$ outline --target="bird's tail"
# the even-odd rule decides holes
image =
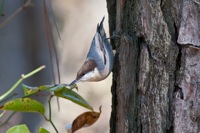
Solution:
[[[101,37],[106,38],[106,36],[105,31],[103,26],[103,22],[105,18],[105,16],[104,16],[101,22],[99,22],[101,23],[97,25],[97,31],[100,35]]]

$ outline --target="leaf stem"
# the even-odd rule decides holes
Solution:
[[[44,64],[43,66],[40,67],[25,75],[23,73],[21,77],[7,92],[0,96],[0,101],[1,101],[7,97],[10,93],[14,91],[17,86],[25,79],[35,74],[45,68]]]

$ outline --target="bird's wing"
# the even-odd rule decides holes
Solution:
[[[105,46],[103,44],[103,39],[99,34],[98,37],[99,43],[96,44],[99,49],[100,49],[100,53],[103,59],[104,66],[106,63],[106,53]]]
[[[87,59],[94,59],[96,62],[99,68],[99,69],[103,69],[104,68],[107,61],[106,58],[106,52],[104,44],[104,40],[106,37],[106,36],[103,26],[104,16],[102,20],[100,23],[100,24],[97,25],[97,28],[96,33],[92,41],[92,42],[89,52],[87,56]]]
[[[106,61],[106,53],[105,48],[103,44],[103,41],[101,37],[98,32],[97,32],[94,37],[89,51],[87,57],[87,59],[91,59],[95,60],[96,64],[97,64],[99,69],[103,69],[105,65]]]

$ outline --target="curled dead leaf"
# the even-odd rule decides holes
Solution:
[[[92,111],[86,112],[80,115],[73,121],[72,126],[72,133],[73,133],[78,130],[84,127],[86,127],[90,126],[95,123],[98,119],[101,113],[101,105],[99,108],[99,112],[96,112]]]

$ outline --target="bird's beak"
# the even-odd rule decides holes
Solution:
[[[79,81],[76,79],[70,83],[69,86],[71,86],[77,83]]]

